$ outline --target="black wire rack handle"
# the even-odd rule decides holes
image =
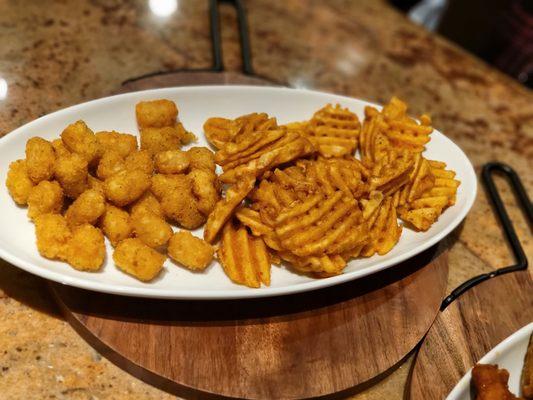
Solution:
[[[513,225],[511,221],[492,177],[494,171],[500,172],[508,178],[510,185],[517,197],[519,204],[524,211],[529,225],[533,223],[533,206],[523,185],[517,173],[509,165],[498,162],[491,162],[484,165],[482,171],[482,180],[504,230],[505,236],[510,245],[516,261],[514,265],[498,269],[492,272],[479,275],[468,280],[456,288],[444,300],[441,305],[441,311],[462,294],[474,286],[493,277],[507,273],[527,269],[528,265],[528,260],[519,240]]]
[[[220,24],[219,3],[228,3],[233,5],[236,10],[239,30],[242,64],[242,73],[249,75],[254,75],[251,59],[251,51],[248,28],[245,9],[241,0],[210,0],[209,4],[210,14],[211,37],[212,41],[213,57],[213,71],[223,71],[224,69],[222,53]]]

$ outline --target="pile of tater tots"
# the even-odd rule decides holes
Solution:
[[[33,137],[26,142],[25,158],[11,163],[6,182],[9,192],[16,203],[28,207],[28,217],[34,222],[38,251],[46,258],[64,261],[76,269],[84,271],[97,271],[103,266],[106,255],[104,235],[114,248],[112,258],[119,269],[143,281],[150,281],[160,273],[167,255],[189,269],[202,270],[209,266],[215,252],[211,245],[187,231],[174,232],[170,224],[192,230],[203,225],[220,197],[220,186],[217,178],[213,153],[205,147],[192,147],[187,152],[179,149],[195,140],[195,136],[184,128],[177,118],[178,110],[174,102],[167,100],[139,102],[136,107],[136,115],[140,133],[140,149],[135,135],[111,131],[93,132],[82,120],[65,127],[59,138],[50,142],[40,137]]]

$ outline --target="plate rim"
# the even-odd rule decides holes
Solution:
[[[259,289],[245,288],[241,290],[214,289],[198,290],[177,290],[145,287],[133,287],[107,283],[90,281],[77,277],[67,276],[26,261],[0,247],[0,257],[11,264],[30,273],[55,282],[87,290],[123,296],[161,299],[190,300],[214,300],[274,297],[316,290],[340,284],[374,274],[397,265],[430,248],[445,238],[463,221],[474,204],[477,194],[477,177],[473,165],[462,149],[451,139],[435,128],[435,131],[457,148],[467,170],[466,174],[473,183],[472,187],[463,187],[469,192],[465,192],[466,203],[454,220],[440,232],[414,248],[392,259],[377,265],[326,278],[292,284],[278,288],[264,287]],[[108,96],[95,99],[63,108],[35,119],[11,131],[0,139],[0,148],[10,142],[17,139],[17,133],[41,122],[98,103],[106,103],[121,99],[133,98],[137,96],[153,93],[161,96],[168,92],[173,94],[177,91],[206,91],[219,90],[240,91],[303,92],[312,95],[321,95],[334,96],[341,101],[358,101],[381,108],[381,105],[358,98],[322,91],[299,88],[261,86],[246,85],[200,85],[196,86],[178,86],[143,90]]]

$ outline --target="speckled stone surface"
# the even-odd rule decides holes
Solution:
[[[254,70],[261,76],[293,86],[329,91],[384,103],[394,94],[406,100],[414,114],[430,112],[436,127],[457,142],[473,162],[478,172],[483,163],[496,159],[510,164],[520,173],[528,191],[532,190],[533,128],[533,93],[529,91],[454,46],[414,25],[381,1],[286,1],[247,0]],[[8,85],[7,97],[0,101],[0,136],[42,115],[73,104],[107,95],[116,90],[125,79],[156,71],[180,68],[208,68],[211,64],[207,1],[180,0],[176,11],[168,18],[157,17],[151,10],[148,1],[93,0],[64,2],[29,0],[24,2],[8,1],[0,2],[0,76]],[[0,398],[5,399],[168,399],[173,397],[137,380],[105,360],[86,344],[60,316],[43,281],[0,261]],[[469,277],[512,263],[511,257],[481,185],[474,208],[464,223],[446,240],[450,247],[450,290]],[[355,399],[402,399],[410,362],[410,358],[389,376],[370,388],[356,395]],[[228,70],[240,69],[238,38],[234,14],[228,6],[222,6],[224,64]],[[530,230],[507,187],[498,181],[528,256],[533,254]]]

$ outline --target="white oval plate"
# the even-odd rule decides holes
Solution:
[[[500,369],[505,368],[509,373],[509,390],[516,396],[520,396],[520,380],[525,357],[530,337],[533,333],[533,323],[530,323],[508,337],[501,342],[477,362],[481,364],[497,364]],[[446,400],[474,400],[470,393],[471,379],[471,369],[463,377],[449,394]]]
[[[196,133],[199,139],[195,145],[207,145],[202,128],[204,121],[213,116],[233,117],[252,112],[265,112],[278,118],[279,123],[309,119],[314,112],[328,103],[338,103],[349,108],[362,119],[364,107],[370,103],[338,95],[296,89],[243,86],[205,86],[160,89],[125,94],[96,100],[64,109],[42,117],[15,130],[0,140],[0,198],[2,221],[0,228],[0,257],[24,270],[51,280],[90,290],[131,296],[178,299],[215,299],[275,296],[323,288],[365,276],[397,264],[421,252],[441,240],[462,221],[474,202],[477,187],[474,169],[462,150],[442,134],[435,131],[425,153],[428,158],[445,161],[449,167],[457,172],[457,178],[462,182],[458,190],[456,205],[448,209],[427,232],[418,234],[405,228],[398,244],[386,255],[350,261],[343,274],[325,279],[315,279],[293,273],[284,268],[273,267],[270,287],[252,289],[231,283],[216,261],[203,273],[192,273],[168,260],[160,276],[150,283],[143,283],[117,270],[111,260],[112,248],[108,243],[107,260],[101,271],[96,273],[80,272],[61,262],[51,261],[40,256],[36,248],[33,224],[26,218],[26,209],[17,207],[9,195],[4,183],[9,163],[15,159],[24,158],[26,140],[36,135],[49,139],[57,138],[67,125],[82,118],[94,131],[111,130],[138,134],[134,111],[136,103],[142,100],[165,98],[175,101],[179,109],[179,117],[187,129]],[[202,229],[194,233],[202,236]]]

